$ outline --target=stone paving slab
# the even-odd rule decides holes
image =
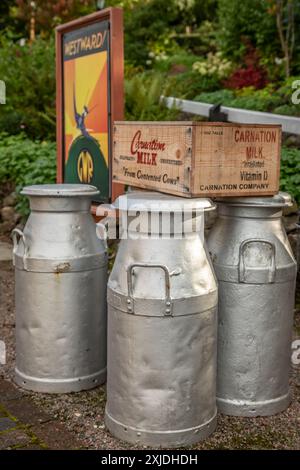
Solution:
[[[47,443],[47,447],[53,450],[58,450],[62,449],[67,450],[72,450],[81,449],[84,447],[79,442],[75,442],[73,435],[68,431],[66,429],[64,425],[59,422],[50,422],[37,426],[35,426],[34,429],[35,436],[40,440]]]
[[[0,240],[0,261],[8,261],[12,260],[12,245],[6,242],[1,242]]]
[[[0,433],[0,450],[7,450],[15,448],[22,448],[27,446],[25,445],[30,445],[31,441],[30,437],[24,430],[20,429],[15,429],[17,430],[9,431],[11,432]]]
[[[23,397],[19,397],[21,398],[6,401],[1,399],[1,401],[5,404],[5,408],[9,413],[9,414],[18,418],[18,420],[31,426],[49,422],[54,419],[54,418],[35,407],[34,414],[33,413],[33,406],[31,402],[27,399]]]
[[[5,416],[1,417],[0,418],[0,432],[6,431],[16,427],[16,422],[9,418]]]
[[[37,450],[50,449],[64,450],[79,449],[84,448],[78,440],[64,425],[49,414],[41,410],[20,390],[10,382],[0,379],[0,450],[19,449]]]
[[[0,397],[1,402],[9,402],[9,401],[24,397],[25,393],[21,390],[14,386],[11,382],[4,380],[0,380]]]

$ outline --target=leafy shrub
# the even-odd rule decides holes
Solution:
[[[241,90],[234,91],[226,89],[208,93],[201,93],[195,97],[196,101],[215,104],[220,104],[231,107],[267,112],[272,112],[280,114],[296,116],[300,116],[300,106],[292,103],[291,100],[292,90],[290,82],[294,79],[290,79],[285,85],[276,89],[274,85],[270,84],[262,90],[256,90],[252,87],[248,87]]]
[[[176,42],[180,48],[186,52],[186,54],[190,53],[199,56],[204,56],[210,52],[215,52],[217,49],[217,31],[216,24],[207,20],[201,22],[197,22],[191,32],[172,32],[171,36]],[[204,0],[199,0],[202,2]]]
[[[282,115],[293,116],[300,116],[300,110],[298,105],[298,109],[295,105],[291,104],[283,104],[273,109],[273,113]]]
[[[128,61],[135,65],[146,65],[147,60],[149,60],[149,53],[155,41],[161,42],[161,38],[165,38],[168,33],[178,21],[179,11],[175,0],[168,0],[168,2],[160,0],[149,0],[146,2],[130,2],[125,6],[124,13],[125,50],[125,56]]]
[[[166,108],[160,100],[161,95],[167,92],[166,87],[165,78],[162,74],[156,73],[145,73],[136,76],[125,82],[125,91],[126,97],[125,102],[126,120],[175,120],[178,114],[178,110]]]
[[[176,70],[179,69],[180,72],[184,72],[192,70],[192,67],[195,61],[196,61],[200,58],[192,53],[188,54],[185,50],[178,49],[175,53],[167,56],[165,60],[155,60],[155,57],[153,57],[152,66],[156,71],[160,71],[164,73],[177,74]]]
[[[141,66],[136,66],[129,62],[125,60],[124,63],[124,76],[125,80],[129,79],[129,80],[138,74],[140,74],[144,72],[144,68]]]
[[[230,90],[225,89],[223,90],[219,90],[215,92],[207,93],[202,93],[195,98],[196,101],[215,104],[220,104],[224,106],[255,110],[258,111],[267,111],[268,105],[269,104],[263,101],[254,94],[247,96],[237,96],[234,92]]]
[[[86,15],[95,11],[95,0],[52,0],[48,1],[42,0],[35,0],[34,4],[35,14],[35,25],[36,31],[44,36],[52,34],[53,28],[59,24],[78,18],[78,17]],[[32,2],[25,0],[2,0],[3,3],[7,3],[14,4],[14,6],[11,5],[11,16],[16,20],[23,21],[25,25],[29,25],[32,14]]]
[[[201,54],[205,54],[204,55],[217,50],[217,31],[216,24],[210,21],[206,20],[201,23],[196,31],[199,35],[200,40],[200,44],[195,48],[195,52],[200,55]]]
[[[276,22],[274,17],[270,10],[270,2],[267,0],[218,0],[218,17],[219,21],[218,34],[218,42],[220,48],[230,60],[240,60],[245,53],[247,45],[249,42],[262,51],[266,55],[273,55],[281,50],[276,27]]]
[[[230,106],[235,97],[235,93],[233,91],[225,89],[221,89],[223,90],[219,90],[211,92],[204,92],[200,94],[195,97],[195,101],[214,104],[221,104],[225,106]]]
[[[179,48],[177,44],[174,39],[170,35],[170,34],[166,32],[157,38],[150,40],[148,44],[149,53],[148,54],[148,58],[146,61],[146,65],[149,67],[155,66],[156,62],[157,64],[166,62],[169,57],[173,55],[177,52],[179,52]]]
[[[196,24],[200,24],[203,22],[210,21],[210,22],[214,21],[215,18],[217,13],[217,8],[218,0],[194,0],[190,3],[192,3],[192,8],[195,19]],[[183,1],[182,3],[187,3]]]
[[[201,76],[215,76],[219,79],[225,78],[231,70],[232,66],[231,62],[223,58],[221,52],[217,52],[214,54],[210,52],[207,56],[205,60],[198,61],[193,64],[193,70],[198,72]]]
[[[122,6],[124,10],[125,56],[128,61],[135,65],[141,65],[145,67],[150,60],[149,53],[162,60],[174,54],[177,47],[196,54],[206,53],[210,50],[215,50],[216,38],[216,33],[212,23],[216,16],[217,0],[106,0],[106,6]]]
[[[259,55],[257,51],[253,48],[249,46],[244,58],[244,62],[243,66],[236,69],[232,74],[224,83],[226,88],[235,89],[240,89],[246,87],[253,87],[256,89],[260,89],[265,87],[268,81],[267,74],[266,70],[260,65],[259,60]]]
[[[228,88],[235,89],[239,89],[245,87],[253,86],[255,89],[259,89],[264,88],[267,82],[266,73],[262,69],[253,65],[249,65],[249,66],[236,69],[232,75],[224,84]]]
[[[0,136],[0,183],[13,182],[16,186],[16,191],[19,195],[18,198],[17,210],[23,215],[27,215],[28,211],[28,203],[27,199],[19,194],[20,191],[25,185],[51,183],[55,182],[56,176],[56,145],[54,142],[40,141],[32,141],[24,134],[13,135],[11,136],[3,132]]]
[[[5,34],[0,35],[0,78],[6,82],[6,104],[1,106],[0,123],[0,130],[13,134],[23,131],[32,138],[50,138],[55,139],[55,54],[54,39],[46,40],[38,38],[31,44],[22,45]]]
[[[210,92],[217,89],[221,87],[221,82],[219,78],[215,75],[212,76],[208,75],[201,75],[197,72],[193,70],[194,71],[188,71],[174,76],[168,77],[168,88],[170,91],[172,96],[176,96],[181,98],[192,99],[200,93],[205,92]]]
[[[286,191],[292,195],[295,199],[298,204],[300,204],[300,150],[295,148],[283,147],[281,157],[280,185],[281,190]]]

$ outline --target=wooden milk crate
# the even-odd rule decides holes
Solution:
[[[279,191],[279,182],[281,135],[281,126],[276,125],[235,124],[207,122],[120,122],[114,123],[113,147],[113,181],[141,188],[149,189],[186,197],[245,196],[272,195]]]

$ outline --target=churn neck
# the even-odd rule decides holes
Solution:
[[[218,206],[218,211],[219,215],[244,217],[265,218],[274,218],[281,217],[283,208],[292,206],[292,198],[288,193],[280,192],[274,196],[254,197],[244,197],[236,198],[232,197],[228,198],[220,198],[216,199]]]
[[[45,185],[34,185],[25,187],[20,193],[29,197],[31,211],[50,212],[62,212],[85,211],[90,211],[91,200],[100,193],[97,188],[91,185],[79,184],[49,184]]]

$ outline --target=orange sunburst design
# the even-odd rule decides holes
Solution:
[[[76,128],[76,123],[74,115],[74,108],[73,95],[75,89],[77,112],[81,114],[85,105],[89,111],[85,121],[86,128],[91,136],[95,138],[99,143],[106,162],[108,162],[108,121],[107,108],[108,94],[107,71],[107,51],[103,51],[98,53],[76,58],[64,62],[64,91],[65,101],[64,105],[65,127],[65,154],[67,162],[70,146],[76,137],[80,135],[80,130]]]

